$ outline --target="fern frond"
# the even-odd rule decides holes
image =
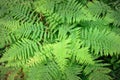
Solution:
[[[43,61],[47,61],[47,59],[44,53],[43,55],[42,52],[35,52],[35,55],[34,56],[29,58],[25,66],[27,67],[34,66],[35,66],[43,62]]]
[[[82,67],[74,64],[66,66],[66,69],[65,67],[63,78],[64,76],[64,80],[82,80],[79,76],[81,73]]]
[[[75,22],[79,22],[80,21],[79,17],[80,17],[82,13],[83,16],[83,13],[81,11],[82,5],[75,0],[69,0],[64,4],[58,5],[60,6],[56,9],[56,13],[57,13],[62,17],[62,21],[65,22],[70,23]]]
[[[48,57],[51,61],[54,57],[57,64],[58,64],[62,71],[62,68],[63,70],[66,65],[68,61],[68,59],[71,59],[74,55],[73,61],[75,61],[75,60],[79,63],[85,64],[83,63],[90,64],[94,64],[93,58],[92,58],[90,53],[89,55],[88,48],[86,47],[82,47],[81,49],[82,44],[80,40],[79,39],[79,29],[75,28],[74,27],[74,26],[69,27],[69,29],[62,29],[65,28],[65,26],[62,26],[59,33],[58,39],[57,40],[59,41],[49,44],[51,43],[43,44],[43,47],[39,53],[41,55],[36,54],[36,56],[32,57],[29,62],[32,63],[31,65],[33,64],[34,66],[34,61],[36,65],[38,63],[42,61],[40,60],[46,60]],[[65,37],[67,34],[67,32],[70,32],[70,36],[69,37]],[[74,40],[71,39],[74,37]],[[61,38],[62,37],[64,38]]]
[[[20,39],[22,40],[18,41],[9,48],[3,56],[1,60],[0,61],[1,62],[8,61],[8,66],[12,66],[10,65],[15,66],[16,66],[17,62],[18,63],[17,67],[18,66],[22,64],[18,64],[23,62],[23,64],[26,63],[27,59],[34,56],[34,52],[35,52],[39,51],[38,44],[35,42],[28,39]],[[10,64],[12,63],[16,65],[14,65]]]
[[[53,1],[49,0],[38,0],[40,1],[35,1],[34,4],[35,7],[37,12],[48,13],[53,13],[54,12],[54,8],[57,0],[51,0]],[[38,6],[39,6],[39,7],[38,8]]]
[[[37,66],[33,67],[32,66],[29,70],[31,71],[27,72],[28,73],[28,77],[27,80],[35,80],[33,79],[40,80],[62,80],[62,75],[60,71],[58,65],[57,67],[56,63],[52,62],[47,63],[49,62],[45,63],[39,64]]]
[[[101,31],[105,29],[106,30],[111,31],[111,29],[109,25],[110,25],[110,22],[105,19],[106,18],[103,19],[99,18],[101,19],[97,19],[89,21],[81,21],[81,22],[80,26],[84,29],[87,29],[94,28],[92,29],[96,28],[100,30]]]
[[[28,38],[34,40],[36,39],[37,40],[41,41],[43,37],[44,34],[43,34],[45,30],[45,27],[41,22],[37,24],[38,23],[34,24],[32,24],[27,22],[23,24],[22,23],[20,28],[18,28],[15,32],[14,30],[15,35],[19,38]]]
[[[11,44],[16,41],[16,38],[14,34],[9,31],[9,29],[7,29],[1,25],[0,28],[1,26],[0,31],[0,47],[2,48],[6,46]]]
[[[42,80],[40,79],[45,80],[49,80],[47,79],[52,80],[81,80],[81,78],[77,75],[79,75],[82,69],[81,70],[81,66],[80,66],[73,64],[69,66],[67,66],[64,68],[65,69],[61,71],[59,68],[59,66],[55,63],[50,61],[49,63],[49,61],[45,63],[44,62],[40,64],[39,64],[34,67],[29,68],[28,79],[29,80],[33,80],[35,78],[37,80]]]
[[[118,11],[112,11],[110,15],[111,15],[114,21],[113,20],[113,25],[117,26],[118,28],[120,25],[120,10],[116,10]]]
[[[0,17],[3,17],[6,15],[10,15],[8,14],[12,11],[10,10],[13,10],[13,8],[21,4],[23,4],[27,6],[31,6],[30,3],[32,3],[28,0],[0,0]],[[4,16],[2,16],[2,15],[3,15]]]
[[[58,14],[54,13],[52,14],[47,14],[49,15],[45,14],[46,18],[47,24],[49,24],[49,28],[51,32],[52,31],[55,32],[56,28],[58,28],[60,24],[64,24],[63,23],[61,20],[61,18]]]
[[[88,79],[91,80],[112,80],[112,79],[108,74],[112,71],[108,68],[104,66],[106,66],[106,64],[97,63],[93,65],[90,65],[86,66],[86,68],[84,70],[85,75],[88,75]]]
[[[5,16],[5,17],[0,19],[0,25],[7,29],[9,32],[15,32],[13,31],[17,30],[18,27],[19,29],[20,25],[19,21],[15,20],[11,17],[7,16]]]
[[[12,9],[14,10],[11,10],[10,15],[14,17],[14,19],[18,20],[23,23],[26,22],[31,23],[35,23],[39,22],[40,19],[38,18],[38,14],[35,13],[35,11],[32,11],[31,7],[23,5],[22,3],[21,5],[17,5],[17,6]]]
[[[0,19],[0,36],[2,40],[0,40],[0,44],[6,43],[4,44],[9,45],[12,43],[15,42],[17,38],[14,34],[14,33],[17,29],[17,28],[21,27],[20,26],[19,22],[10,17],[6,16],[6,17]]]
[[[112,31],[120,36],[120,32],[119,34],[120,30],[118,27],[116,27],[112,26],[114,27],[110,30]]]
[[[115,54],[119,54],[120,52],[120,48],[119,50],[120,44],[119,45],[120,37],[114,33],[110,31],[104,30],[106,29],[102,30],[102,31],[96,28],[91,28],[89,29],[85,28],[87,29],[83,29],[81,35],[81,37],[83,41],[84,46],[86,46],[90,47],[95,54],[99,54],[100,52],[100,55],[111,55],[111,56]]]
[[[96,1],[92,1],[94,2],[88,2],[87,6],[90,13],[94,16],[98,18],[102,15],[104,17],[108,10],[110,10],[110,7],[106,4],[102,3],[104,2]]]
[[[58,17],[59,15],[59,18],[55,20],[62,20],[59,22],[69,23],[80,22],[81,20],[86,18],[89,19],[91,18],[91,15],[89,15],[85,12],[83,12],[87,10],[82,9],[83,5],[81,4],[76,0],[68,0],[62,1],[64,0],[59,1],[55,0],[56,1],[49,1],[51,0],[44,1],[40,0],[42,1],[37,1],[36,0],[35,5],[37,5],[35,8],[37,12],[41,12],[45,14],[43,15],[49,15],[50,18],[51,17],[52,19],[52,16],[50,16],[51,14],[55,14],[56,16],[55,15],[55,19],[57,15]],[[41,6],[40,2],[41,3],[45,3],[43,5],[46,7]],[[59,19],[60,18],[62,19]]]
[[[111,10],[106,14],[105,18],[106,22],[107,20],[108,22],[113,24],[113,26],[119,27],[120,25],[120,10],[119,9],[117,10]]]

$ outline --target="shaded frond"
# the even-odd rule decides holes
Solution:
[[[4,15],[9,15],[10,11],[15,7],[21,4],[23,4],[27,6],[31,6],[30,3],[32,3],[28,0],[0,0],[0,18],[6,16]]]
[[[0,26],[0,47],[2,48],[6,46],[11,44],[16,41],[16,38],[14,34],[9,31],[10,30],[6,28],[1,25]]]
[[[94,16],[98,18],[102,15],[104,17],[108,10],[110,10],[110,7],[106,4],[102,2],[98,1],[94,1],[92,2],[88,2],[87,7],[90,13]]]
[[[9,32],[13,32],[17,30],[18,27],[19,29],[20,25],[19,21],[13,19],[12,17],[7,16],[5,17],[0,19],[0,25],[9,30]]]
[[[118,27],[120,26],[120,10],[116,10],[118,11],[112,11],[111,14],[110,14],[114,21],[113,22],[114,25]]]
[[[109,74],[111,71],[111,69],[107,68],[106,65],[107,64],[97,63],[93,65],[89,65],[85,67],[84,71],[85,75],[88,75],[88,79],[91,80],[112,80],[112,79],[109,75]]]

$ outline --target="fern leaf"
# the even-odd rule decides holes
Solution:
[[[39,50],[37,43],[33,41],[26,39],[21,39],[21,41],[18,41],[10,47],[11,48],[7,51],[6,52],[0,61],[1,62],[8,61],[8,65],[12,66],[11,65],[13,64],[10,63],[17,64],[18,62],[18,64],[17,66],[21,65],[21,63],[20,65],[19,62],[20,64],[21,62],[23,66],[24,63],[26,63],[27,59],[34,56],[34,52],[40,51]],[[15,66],[17,65],[13,65],[14,66]]]
[[[88,9],[92,15],[98,18],[102,15],[101,14],[103,15],[103,18],[109,9],[110,11],[110,7],[102,2],[98,1],[93,1],[95,2],[89,2],[87,5]]]
[[[27,23],[21,24],[21,27],[19,28],[15,31],[14,30],[15,35],[19,38],[28,38],[34,40],[36,40],[34,39],[41,41],[43,37],[44,33],[43,35],[44,31],[45,26],[40,22],[39,24],[33,24],[29,23],[25,22]]]
[[[28,72],[28,76],[27,80],[61,80],[62,78],[62,76],[59,70],[59,67],[53,62],[48,63],[47,61],[47,64],[41,63],[43,64],[38,64],[37,66],[33,67],[32,66],[29,70],[31,71]]]
[[[91,48],[93,53],[93,50],[95,54],[99,54],[100,51],[100,55],[111,55],[111,56],[115,54],[119,54],[120,52],[119,48],[120,44],[119,43],[120,39],[119,36],[112,32],[105,30],[100,31],[99,29],[95,28],[89,28],[91,29],[86,30],[88,29],[83,29],[81,36],[81,37],[83,41],[84,46],[87,46]]]
[[[73,65],[69,66],[71,65],[67,66],[66,65],[66,69],[65,67],[63,78],[64,76],[64,80],[83,80],[77,75],[79,75],[82,69],[80,68],[82,67],[74,64]]]
[[[1,25],[7,29],[10,31],[8,32],[13,32],[18,28],[20,27],[20,23],[12,18],[12,17],[7,16],[5,17],[0,19],[0,25]]]
[[[39,20],[38,16],[35,12],[34,10],[33,12],[29,6],[21,5],[23,4],[19,5],[16,5],[18,6],[14,7],[10,14],[10,15],[14,17],[14,19],[18,20],[23,23],[25,22],[32,23],[37,23]]]
[[[47,58],[44,53],[43,55],[42,52],[35,52],[35,55],[32,57],[31,57],[27,60],[26,67],[35,66],[43,62],[43,61],[47,61]]]
[[[91,80],[112,80],[112,79],[108,74],[112,71],[108,68],[104,66],[106,66],[106,64],[97,63],[93,65],[90,65],[86,66],[86,67],[84,71],[85,74],[88,75],[88,79]]]
[[[40,0],[42,1],[37,1],[36,0],[35,5],[38,5],[36,7],[36,11],[44,13],[45,16],[46,14],[50,16],[48,17],[52,17],[51,18],[53,17],[49,15],[53,14],[57,15],[53,18],[56,18],[56,16],[59,16],[59,18],[55,20],[58,21],[56,20],[62,20],[59,22],[69,23],[80,22],[82,19],[87,18],[88,20],[86,13],[83,12],[83,10],[86,11],[84,9],[82,10],[82,4],[81,4],[76,0],[70,0],[62,1],[64,0],[59,1],[55,0],[56,1],[49,1],[51,0],[44,1]],[[42,7],[40,3],[44,3]],[[90,15],[89,17],[90,18]]]
[[[0,44],[1,48],[6,47],[4,46],[9,45],[15,42],[16,40],[16,38],[14,34],[12,33],[10,32],[12,31],[8,31],[10,30],[2,26],[0,26],[1,27],[0,30]]]
[[[114,25],[118,27],[120,26],[120,10],[116,10],[118,11],[113,11],[112,10],[111,15],[114,21],[113,22]]]

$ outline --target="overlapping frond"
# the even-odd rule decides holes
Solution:
[[[75,60],[79,63],[85,64],[83,63],[90,64],[94,64],[94,61],[92,59],[91,54],[88,53],[88,49],[86,46],[86,48],[82,47],[81,49],[82,44],[80,40],[79,41],[79,29],[75,29],[77,28],[73,29],[73,31],[72,28],[75,28],[73,27],[75,26],[70,27],[70,29],[61,29],[65,27],[63,25],[59,31],[59,35],[57,41],[59,42],[52,43],[50,44],[46,43],[48,44],[43,44],[43,45],[40,50],[37,54],[34,55],[36,56],[31,57],[28,61],[29,66],[33,66],[39,63],[41,63],[41,61],[47,60],[47,58],[51,60],[54,59],[58,65],[61,69],[64,69],[65,65],[66,66],[69,59],[72,59],[72,57],[74,57],[73,59]],[[66,36],[68,31],[69,33],[70,31],[70,36],[68,37]],[[74,40],[71,39],[74,37]],[[78,32],[76,32],[77,30]]]
[[[77,65],[72,63],[73,64],[70,63],[64,67],[64,68],[62,71],[59,65],[53,61],[49,60],[51,61],[48,60],[47,62],[45,61],[44,61],[41,63],[36,65],[36,66],[29,68],[30,70],[28,74],[29,78],[28,76],[28,80],[32,80],[32,79],[36,78],[36,80],[42,80],[40,79],[45,80],[49,80],[47,79],[52,80],[83,80],[77,75],[79,75],[82,69],[81,67]],[[33,73],[35,74],[32,74]],[[47,76],[44,76],[45,75]]]
[[[79,22],[84,19],[86,18],[89,19],[93,16],[89,15],[87,15],[86,10],[82,9],[83,5],[78,2],[79,1],[73,0],[68,0],[62,1],[64,0],[58,1],[57,0],[53,1],[48,0],[44,1],[40,0],[41,1],[37,1],[36,0],[35,5],[38,5],[36,7],[36,11],[44,13],[44,15],[46,15],[52,18],[51,14],[57,15],[54,17],[56,18],[56,16],[60,16],[58,17],[59,18],[55,20],[62,20],[59,22],[66,23],[70,23]],[[39,4],[41,3],[45,3],[43,5]],[[84,12],[85,10],[86,12]]]

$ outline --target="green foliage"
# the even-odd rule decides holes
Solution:
[[[104,2],[95,1],[93,2],[89,2],[87,5],[89,12],[94,16],[99,18],[101,15],[104,16],[105,16],[105,15],[108,9],[109,11],[110,7],[108,6],[107,5],[107,4],[102,3]]]
[[[120,44],[116,43],[118,44],[115,43],[120,41],[119,35],[118,37],[115,33],[105,30],[107,29],[102,30],[102,31],[96,28],[90,28],[88,29],[84,29],[81,34],[81,38],[82,38],[84,42],[84,46],[92,47],[91,48],[92,53],[94,51],[95,54],[99,54],[103,56],[104,55],[111,55],[112,57],[113,53],[116,54],[118,53],[119,55],[120,49],[119,50]],[[113,38],[114,36],[114,40]]]
[[[42,80],[40,79],[49,80],[81,80],[80,77],[76,76],[79,75],[81,71],[79,70],[81,70],[80,66],[74,64],[74,65],[69,64],[66,66],[65,66],[64,70],[60,70],[59,67],[60,66],[58,66],[53,62],[51,62],[46,64],[44,63],[40,64],[36,67],[34,67],[30,68],[30,72],[28,72],[28,76],[29,76],[28,80],[32,80],[36,78],[36,80]],[[38,75],[32,76],[34,75],[32,74],[40,74]],[[30,77],[31,76],[33,77]]]
[[[108,74],[111,70],[108,68],[106,68],[102,67],[106,65],[105,64],[97,63],[94,65],[89,65],[85,67],[84,73],[87,75],[88,75],[88,79],[91,80],[111,80],[112,79]],[[97,74],[97,75],[96,76],[96,74]]]
[[[2,80],[6,79],[11,80],[20,80],[20,75],[22,75],[22,80],[80,80],[108,80],[117,79],[115,75],[119,69],[119,58],[115,58],[120,56],[120,34],[119,30],[120,24],[120,9],[118,4],[116,0],[117,9],[109,4],[107,4],[108,0],[103,1],[93,0],[94,1],[88,0],[0,0],[0,57],[1,55],[0,62],[1,70],[0,77]],[[13,73],[10,75],[5,77],[8,71]],[[104,59],[107,57],[108,60]],[[98,61],[102,59],[102,61]]]

